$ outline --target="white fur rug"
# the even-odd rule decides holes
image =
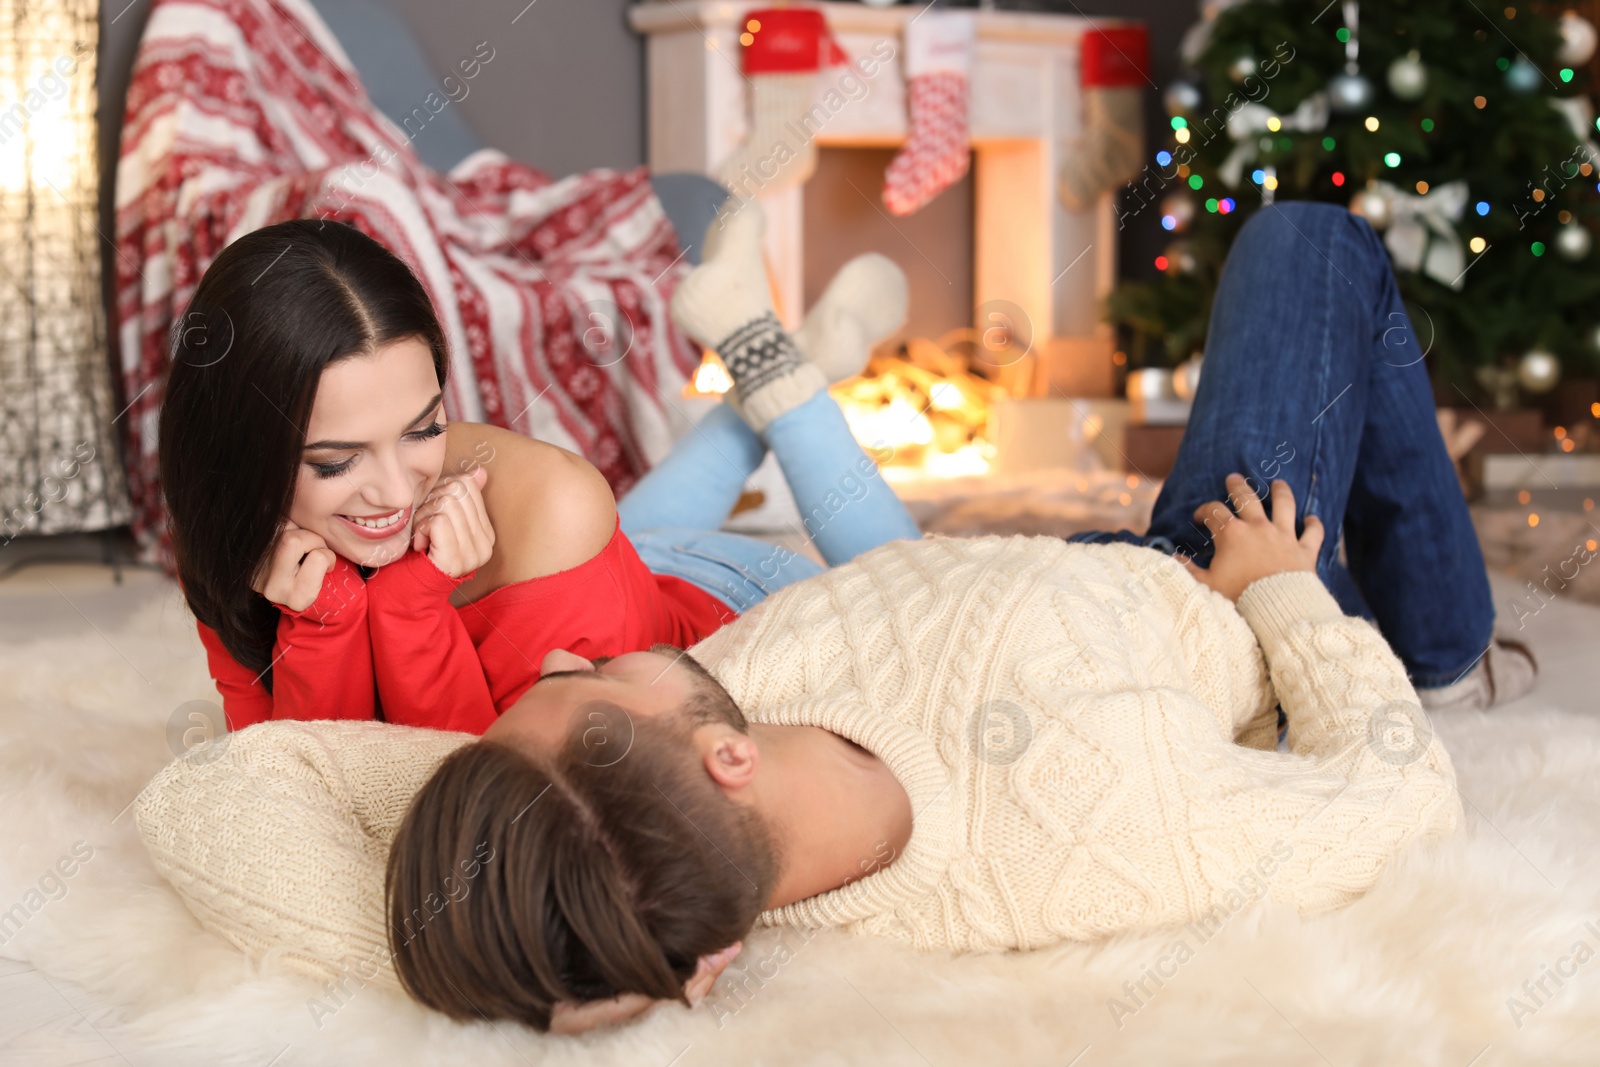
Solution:
[[[116,628],[0,649],[0,917],[0,954],[27,961],[47,976],[76,982],[118,1011],[116,1046],[131,1063],[219,1065],[622,1064],[661,1067],[714,1063],[1035,1064],[1426,1065],[1595,1064],[1600,1051],[1600,717],[1593,706],[1600,610],[1560,601],[1545,608],[1528,630],[1545,667],[1542,687],[1518,706],[1436,722],[1456,760],[1468,818],[1463,832],[1433,853],[1408,857],[1362,902],[1309,923],[1276,909],[1242,912],[1205,944],[1181,931],[1009,956],[944,958],[836,935],[759,934],[699,1009],[663,1008],[627,1030],[577,1039],[550,1038],[510,1024],[458,1025],[374,988],[329,992],[246,959],[199,927],[146,860],[125,806],[168,757],[167,723],[187,700],[214,698],[191,622],[170,594]],[[0,1053],[0,1060],[58,1063],[42,1030]],[[1502,606],[1516,590],[1498,583]]]

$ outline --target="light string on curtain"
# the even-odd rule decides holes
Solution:
[[[130,520],[125,480],[115,442],[112,373],[106,343],[98,241],[95,125],[98,10],[95,0],[0,0],[0,547],[19,535],[102,530]]]

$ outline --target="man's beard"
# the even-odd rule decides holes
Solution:
[[[651,652],[669,656],[686,668],[693,677],[691,695],[685,703],[684,709],[693,725],[716,723],[728,725],[741,732],[748,732],[748,723],[740,708],[720,682],[691,655],[677,646],[663,643],[651,646]]]

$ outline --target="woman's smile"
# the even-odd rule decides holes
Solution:
[[[386,540],[408,530],[414,507],[409,506],[379,515],[371,516],[353,516],[342,514],[336,515],[350,531],[365,539],[375,541]]]

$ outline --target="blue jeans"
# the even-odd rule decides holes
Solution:
[[[1491,642],[1494,612],[1484,560],[1456,474],[1437,427],[1429,378],[1381,242],[1365,221],[1334,205],[1290,202],[1266,206],[1245,224],[1230,251],[1214,301],[1199,388],[1173,470],[1158,495],[1147,533],[1085,531],[1069,541],[1128,541],[1185,553],[1207,566],[1212,552],[1210,533],[1192,516],[1206,501],[1226,499],[1225,475],[1237,470],[1264,499],[1271,479],[1285,478],[1297,499],[1297,532],[1306,513],[1318,514],[1329,532],[1318,558],[1318,574],[1346,612],[1373,620],[1405,666],[1415,688],[1432,688],[1455,681],[1473,666]],[[1349,564],[1348,571],[1337,559],[1341,534]]]
[[[719,530],[770,446],[797,501],[805,529],[830,567],[892,540],[921,537],[918,526],[856,442],[836,402],[824,391],[774,420],[760,436],[724,404],[712,409],[618,504],[621,525],[650,571],[686,579],[741,613],[784,586],[822,572],[813,560],[778,545]]]

